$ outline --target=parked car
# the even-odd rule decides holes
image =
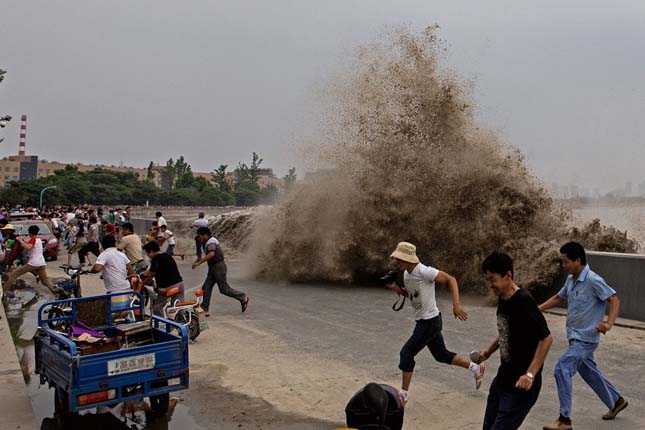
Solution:
[[[8,213],[10,222],[13,223],[18,221],[29,220],[35,220],[39,218],[39,214],[35,212],[14,211],[16,212],[12,212]]]
[[[43,244],[43,253],[46,260],[56,260],[59,252],[59,241],[55,236],[51,225],[49,222],[41,220],[20,220],[11,222],[15,230],[16,236],[28,236],[28,228],[32,225],[37,225],[39,228],[38,238],[42,240]]]

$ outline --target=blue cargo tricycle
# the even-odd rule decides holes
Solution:
[[[105,295],[54,301],[40,306],[38,318],[39,328],[35,340],[36,362],[36,373],[40,375],[40,383],[55,389],[55,420],[65,428],[75,421],[79,411],[104,406],[114,406],[121,402],[141,400],[149,396],[151,409],[155,415],[162,416],[167,412],[170,392],[187,389],[189,385],[188,333],[185,327],[173,321],[144,314],[143,300],[131,300],[133,291]],[[124,301],[127,306],[116,306]]]

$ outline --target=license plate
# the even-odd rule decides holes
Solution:
[[[155,368],[155,353],[151,354],[145,354],[126,358],[108,361],[108,376],[113,376],[145,370]]]

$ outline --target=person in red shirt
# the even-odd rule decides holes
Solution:
[[[106,235],[116,236],[116,226],[113,224],[109,222],[108,222],[106,226]]]
[[[5,285],[8,290],[12,289],[16,280],[21,276],[27,273],[32,273],[38,276],[40,280],[50,291],[54,292],[54,288],[52,283],[49,279],[46,270],[46,263],[43,254],[43,247],[42,242],[37,236],[39,232],[39,227],[35,225],[31,225],[28,229],[29,237],[28,239],[18,236],[16,240],[19,242],[23,249],[27,250],[29,257],[27,263],[20,267],[10,273]]]

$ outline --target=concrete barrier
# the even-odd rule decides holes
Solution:
[[[593,271],[599,274],[616,291],[621,303],[619,317],[640,321],[645,321],[645,255],[587,251],[587,261]],[[540,303],[559,291],[566,279],[564,271],[558,282],[550,288],[540,291],[536,291],[535,298]]]
[[[588,262],[593,271],[594,271],[604,278],[607,283],[616,291],[621,302],[620,317],[632,319],[641,321],[645,321],[645,255],[612,253],[602,252],[587,252]]]
[[[140,218],[130,217],[130,221],[133,225],[135,233],[141,236],[148,234],[149,230],[152,226],[152,222],[154,221],[154,218],[149,219],[147,218]]]
[[[0,302],[0,357],[3,357],[0,361],[0,428],[4,430],[33,429],[40,428],[37,424],[34,416],[30,400],[28,396],[27,389],[10,330],[5,312],[4,306]]]

